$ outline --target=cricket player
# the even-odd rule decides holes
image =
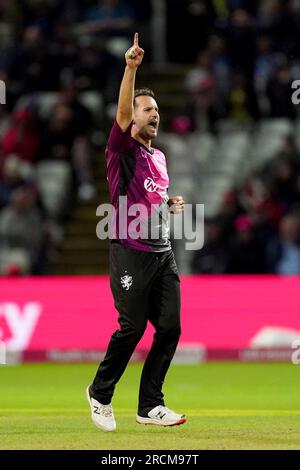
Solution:
[[[140,382],[138,407],[136,419],[137,423],[164,426],[178,425],[186,422],[185,415],[176,413],[165,406],[164,396],[162,390],[164,380],[177,346],[180,335],[180,284],[179,275],[169,238],[169,220],[166,216],[166,209],[178,214],[184,210],[184,200],[180,195],[170,199],[167,192],[169,183],[165,157],[163,153],[152,146],[152,141],[157,135],[160,119],[158,106],[152,91],[148,89],[135,90],[136,71],[143,61],[144,51],[139,45],[138,33],[135,33],[133,46],[125,54],[126,65],[120,89],[116,119],[110,133],[106,149],[107,177],[111,201],[115,209],[115,239],[111,240],[110,249],[110,282],[115,305],[118,312],[119,329],[113,333],[104,359],[100,364],[93,382],[87,389],[87,397],[91,408],[92,420],[97,427],[105,431],[115,431],[116,424],[111,403],[115,388],[147,326],[149,320],[154,327],[155,332],[152,345],[144,364]],[[131,226],[133,219],[129,213],[119,224],[121,217],[120,199],[125,198],[129,209],[134,204],[142,204],[146,211],[148,217],[142,216],[140,222],[142,226],[156,228],[156,235],[137,236]]]

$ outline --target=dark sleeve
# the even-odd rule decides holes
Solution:
[[[131,123],[125,132],[121,129],[117,122],[115,121],[113,125],[108,139],[107,146],[108,149],[113,152],[118,152],[129,149],[133,146],[134,140],[131,136],[131,132],[132,124],[134,123]]]

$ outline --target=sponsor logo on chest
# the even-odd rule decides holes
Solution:
[[[147,191],[152,193],[153,192],[157,191],[159,188],[159,187],[154,181],[151,177],[147,177],[144,181],[144,187]]]

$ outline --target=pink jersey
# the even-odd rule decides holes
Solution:
[[[167,193],[169,182],[165,156],[159,149],[150,149],[131,137],[132,123],[124,133],[120,128],[116,121],[111,130],[106,149],[107,177],[111,201],[116,211],[116,217],[114,222],[116,226],[115,238],[119,239],[124,246],[143,251],[166,251],[171,249],[169,237],[169,223],[167,205],[169,198]],[[141,227],[147,227],[147,237],[140,236],[135,240],[131,234],[131,223],[136,216],[127,215],[126,219],[121,218],[122,209],[120,207],[120,196],[127,196],[127,203],[128,209],[135,204],[143,204],[148,214],[140,217]],[[155,236],[151,235],[151,227],[156,227]],[[123,221],[119,227],[119,218]],[[121,227],[122,236],[120,232]]]

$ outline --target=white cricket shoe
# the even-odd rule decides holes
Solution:
[[[137,414],[136,422],[140,424],[145,424],[165,426],[170,426],[179,425],[185,423],[187,420],[186,416],[182,414],[178,414],[163,405],[159,405],[154,408],[148,413],[148,417],[142,417]]]
[[[115,431],[116,429],[116,422],[114,417],[113,410],[111,404],[106,405],[102,404],[90,395],[89,386],[87,386],[86,393],[87,399],[90,405],[91,411],[91,416],[93,421],[96,426],[106,432]]]

